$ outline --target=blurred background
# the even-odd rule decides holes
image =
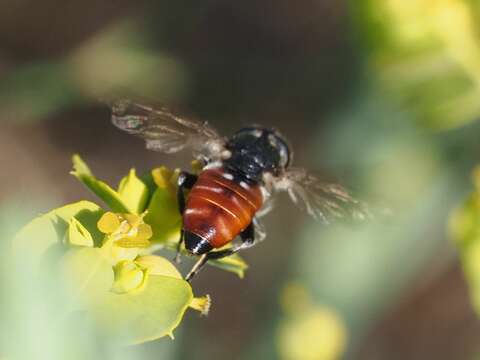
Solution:
[[[195,292],[211,294],[214,306],[206,319],[189,312],[174,340],[164,339],[125,350],[121,355],[134,359],[439,359],[473,359],[480,355],[480,324],[473,310],[456,252],[446,233],[449,212],[471,191],[470,172],[480,157],[480,36],[480,4],[474,0],[240,1],[92,1],[0,1],[0,231],[5,239],[33,216],[64,204],[92,196],[69,174],[72,153],[80,153],[98,176],[114,184],[133,166],[142,174],[157,165],[188,168],[189,154],[169,156],[146,151],[142,142],[116,130],[110,123],[110,110],[97,99],[118,93],[158,100],[209,122],[226,135],[251,122],[278,128],[289,138],[296,152],[295,163],[323,177],[340,182],[376,209],[390,209],[391,216],[380,215],[366,224],[321,226],[282,199],[265,221],[269,237],[261,245],[243,254],[250,266],[244,281],[212,267],[204,271],[194,283]],[[98,358],[119,358],[119,354],[103,352]],[[4,330],[3,342],[10,342],[13,333]]]

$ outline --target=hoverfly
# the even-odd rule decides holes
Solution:
[[[183,118],[163,107],[154,107],[126,99],[112,101],[112,122],[117,128],[145,139],[147,149],[171,154],[187,148],[191,150],[195,159],[199,160],[203,166],[199,176],[182,171],[178,179],[178,202],[183,221],[176,258],[177,262],[182,242],[189,254],[201,256],[186,277],[187,282],[191,280],[209,260],[226,257],[253,246],[265,238],[266,234],[258,219],[271,210],[276,192],[287,192],[293,202],[313,217],[327,222],[334,217],[352,216],[361,219],[368,216],[368,211],[340,185],[322,182],[303,169],[292,167],[293,153],[288,142],[277,130],[256,126],[242,128],[230,137],[222,137],[209,124]],[[218,250],[233,241],[238,235],[241,241],[230,248]]]

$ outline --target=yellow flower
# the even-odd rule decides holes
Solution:
[[[149,239],[152,237],[152,230],[150,226],[144,223],[143,218],[145,214],[139,215],[141,216],[130,214],[117,214],[110,212],[106,212],[98,222],[98,227],[101,232],[108,235],[107,240],[113,240],[115,245],[126,248],[144,248],[150,245]]]
[[[136,290],[141,290],[145,286],[148,274],[148,271],[142,268],[134,262],[129,260],[125,260],[118,263],[114,268],[115,275],[115,279],[114,283],[112,287],[112,291],[119,294],[130,292]]]
[[[282,305],[287,316],[281,323],[277,332],[277,347],[280,354],[280,358],[286,360],[329,360],[340,359],[345,350],[347,339],[347,332],[341,319],[337,313],[332,309],[322,305],[316,304],[313,302],[307,289],[301,285],[296,283],[291,283],[285,289],[282,298]]]

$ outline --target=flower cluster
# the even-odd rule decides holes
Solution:
[[[190,308],[207,314],[210,306],[210,296],[195,297],[190,285],[171,262],[164,257],[157,255],[157,251],[174,249],[179,236],[181,220],[176,201],[176,181],[179,172],[162,167],[155,169],[143,178],[138,177],[133,169],[121,181],[116,190],[95,177],[79,156],[74,156],[74,170],[72,174],[101,199],[109,207],[107,211],[92,202],[82,201],[56,209],[35,219],[22,229],[15,238],[12,249],[14,257],[29,257],[29,263],[40,268],[51,267],[53,274],[60,274],[58,281],[70,296],[72,304],[71,309],[87,311],[94,318],[100,329],[130,344],[144,342],[166,336],[173,337],[173,331],[180,323],[186,310]],[[217,261],[214,265],[242,276],[247,266],[238,256]]]

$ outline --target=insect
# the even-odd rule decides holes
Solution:
[[[222,137],[207,123],[183,118],[163,107],[154,107],[129,100],[122,99],[112,102],[112,123],[120,129],[145,139],[147,149],[168,153],[173,153],[189,148],[193,153],[194,157],[202,163],[202,171],[197,175],[181,171],[178,180],[178,202],[183,221],[176,259],[179,260],[179,253],[182,243],[190,254],[201,256],[186,277],[189,282],[209,260],[226,257],[255,245],[266,237],[266,232],[258,219],[272,209],[275,195],[280,192],[287,192],[293,202],[315,218],[328,222],[331,218],[349,216],[361,219],[368,216],[368,211],[340,185],[322,182],[303,169],[292,167],[293,155],[291,146],[277,130],[256,126],[242,128],[230,137]],[[237,236],[241,239],[238,244],[232,243]],[[231,242],[231,248],[220,249]]]

